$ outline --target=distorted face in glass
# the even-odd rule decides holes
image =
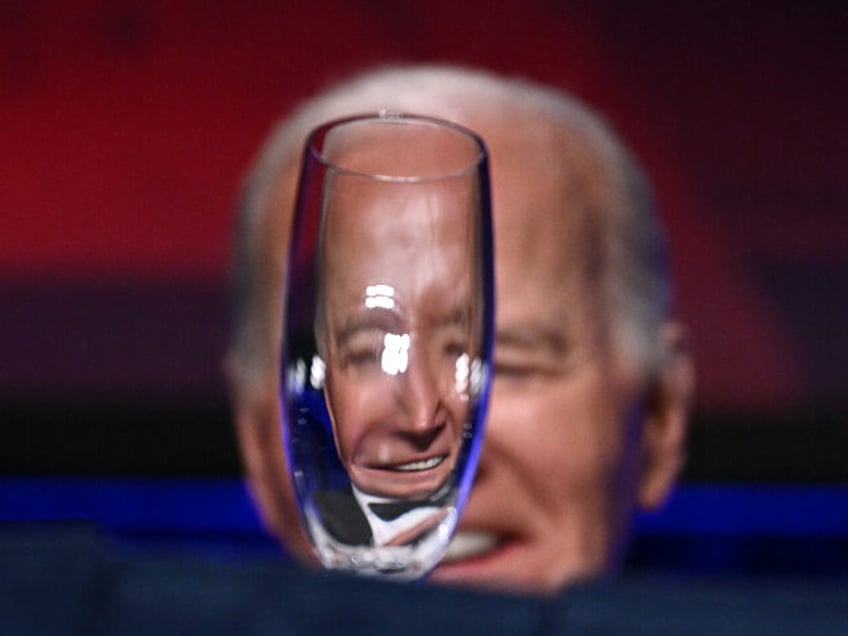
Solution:
[[[338,455],[356,486],[364,492],[387,497],[423,499],[445,486],[455,466],[468,417],[472,376],[481,337],[472,326],[478,310],[472,234],[468,225],[475,217],[462,207],[470,204],[444,183],[395,183],[389,188],[364,181],[360,184],[348,184],[327,196],[322,251],[323,285],[318,339],[326,367],[325,385]]]

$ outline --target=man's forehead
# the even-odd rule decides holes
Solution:
[[[325,249],[371,249],[390,254],[399,249],[432,249],[441,245],[446,249],[456,249],[457,244],[467,244],[474,217],[472,206],[476,200],[476,193],[466,196],[442,187],[438,183],[418,184],[381,184],[365,183],[367,187],[353,191],[349,187],[340,193],[328,192],[325,202]],[[470,192],[466,185],[465,192]]]
[[[548,136],[539,128],[529,137],[511,130],[493,135],[491,145],[492,163],[493,210],[498,251],[533,252],[528,257],[571,253],[591,239],[593,229],[597,226],[604,201],[603,175],[590,147],[582,140],[552,126]]]
[[[549,120],[534,120],[526,135],[520,126],[493,126],[488,131],[492,163],[493,200],[499,325],[511,328],[525,324],[532,315],[555,333],[562,329],[564,317],[585,313],[595,282],[591,274],[599,256],[598,231],[602,222],[600,215],[604,205],[603,173],[595,151],[588,139],[563,124]]]

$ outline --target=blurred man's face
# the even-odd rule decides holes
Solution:
[[[600,289],[597,232],[604,232],[599,210],[608,189],[601,167],[572,136],[534,116],[523,115],[497,122],[476,116],[459,117],[459,122],[479,132],[489,145],[492,167],[496,263],[496,336],[494,385],[480,467],[452,554],[432,575],[432,581],[512,591],[549,593],[578,578],[602,573],[613,565],[626,535],[630,515],[637,504],[656,506],[670,488],[679,467],[691,384],[691,364],[685,351],[673,372],[663,372],[647,400],[646,381],[617,347]],[[239,425],[246,466],[267,522],[296,554],[308,561],[310,553],[302,532],[293,521],[297,516],[279,448],[279,412],[261,407],[263,426],[254,426],[250,409],[242,409],[244,422]],[[352,394],[349,404],[337,406],[338,411],[365,412]],[[353,438],[341,444],[354,455],[357,442]],[[273,444],[263,440],[261,432],[276,438]]]
[[[435,492],[446,482],[456,463],[469,410],[469,358],[474,355],[472,328],[475,271],[471,252],[469,200],[429,184],[373,184],[328,200],[324,236],[323,347],[326,366],[326,389],[338,454],[355,485],[365,492],[388,497],[422,499]]]
[[[594,271],[595,246],[590,241],[594,211],[587,201],[599,178],[578,150],[568,162],[568,138],[549,130],[492,127],[478,130],[489,143],[493,164],[497,289],[495,375],[488,427],[478,476],[460,526],[463,534],[451,560],[437,569],[432,580],[529,591],[549,591],[576,577],[604,571],[612,560],[634,501],[631,493],[641,412],[642,387],[634,370],[617,354]]]

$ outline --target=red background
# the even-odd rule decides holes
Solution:
[[[692,327],[699,368],[699,408],[706,411],[773,411],[800,405],[845,405],[848,307],[848,178],[848,10],[839,2],[559,2],[411,1],[217,2],[93,1],[70,3],[18,0],[0,4],[0,397],[66,400],[221,400],[219,361],[227,333],[227,268],[233,202],[242,172],[275,119],[303,96],[364,65],[395,61],[453,61],[531,77],[568,88],[607,114],[643,158],[654,180],[672,239],[680,312]]]

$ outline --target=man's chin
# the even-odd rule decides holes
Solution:
[[[495,592],[521,595],[546,597],[556,594],[565,586],[587,576],[592,570],[585,564],[572,564],[572,568],[566,571],[552,569],[553,562],[537,559],[538,552],[531,543],[517,536],[477,531],[461,531],[455,536],[445,557],[428,579],[435,584],[460,587],[466,587]]]
[[[497,590],[508,590],[513,587],[504,575],[505,567],[510,554],[516,548],[515,543],[493,533],[478,531],[460,531],[453,539],[443,560],[428,579],[434,583]]]
[[[484,556],[496,550],[502,542],[497,535],[493,533],[478,531],[459,531],[452,540],[442,562],[447,563],[452,563],[464,561]]]

